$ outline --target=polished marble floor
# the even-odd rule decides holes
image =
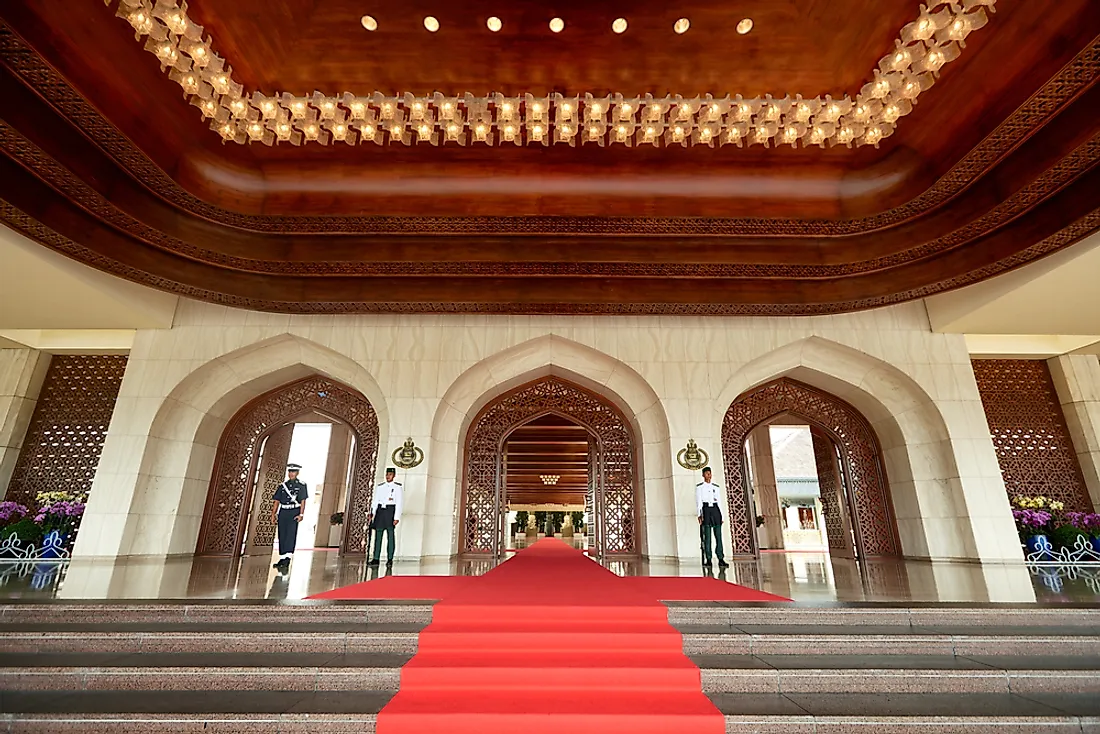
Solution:
[[[68,563],[0,563],[0,598],[131,599],[301,599],[316,593],[384,575],[478,575],[495,566],[494,560],[398,562],[390,569],[367,568],[365,559],[340,557],[335,550],[306,550],[297,552],[288,574],[277,573],[268,557],[251,556],[238,559],[181,557],[165,559],[79,560]],[[863,564],[817,552],[765,552],[758,561],[735,561],[730,568],[710,573],[718,578],[805,602],[859,601],[980,602],[1094,602],[1100,607],[1100,566],[1072,568],[1030,568],[1023,565],[995,565],[910,561],[870,561]],[[603,564],[619,575],[698,576],[708,573],[698,565],[639,560],[606,560]]]

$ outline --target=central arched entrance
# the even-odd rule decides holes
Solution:
[[[271,504],[270,491],[285,477],[285,464],[294,420],[316,414],[348,427],[354,440],[345,507],[345,529],[340,552],[363,553],[366,549],[366,520],[371,504],[379,431],[377,416],[369,401],[360,392],[328,378],[315,375],[282,386],[259,396],[241,408],[228,423],[219,441],[196,552],[201,555],[240,556],[247,540],[248,547],[270,547],[275,537],[275,528],[269,518]]]
[[[585,522],[589,535],[589,551],[595,555],[631,556],[639,553],[637,473],[634,432],[617,407],[603,397],[555,376],[549,376],[521,386],[498,397],[483,408],[472,421],[466,438],[461,511],[460,554],[501,556],[505,548],[508,508],[508,483],[505,445],[509,437],[524,426],[546,424],[544,428],[570,424],[581,427],[588,438],[587,490],[585,494]]]
[[[789,378],[780,378],[743,393],[730,406],[723,421],[722,440],[732,539],[735,553],[746,555],[757,553],[755,502],[751,494],[745,447],[750,434],[757,428],[781,418],[795,419],[809,425],[830,552],[836,556],[861,558],[900,556],[900,545],[879,443],[871,424],[853,406],[831,394]]]

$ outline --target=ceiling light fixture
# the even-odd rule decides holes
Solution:
[[[556,485],[560,478],[560,475],[540,475],[541,481],[546,485]]]
[[[987,25],[997,0],[938,0],[936,14],[925,9],[899,32],[894,44],[857,94],[842,97],[786,95],[782,98],[698,95],[689,99],[671,94],[661,97],[615,94],[566,96],[521,94],[507,99],[511,112],[504,114],[504,96],[381,94],[328,96],[318,92],[306,98],[285,94],[269,97],[258,91],[247,92],[199,26],[189,19],[183,0],[119,0],[115,14],[127,22],[189,99],[225,143],[291,144],[369,141],[380,145],[390,140],[411,146],[418,142],[496,145],[510,123],[516,144],[563,145],[607,144],[698,145],[830,146],[875,145],[888,138],[924,92],[936,83],[943,68],[961,56],[968,36]],[[370,32],[379,27],[374,17],[363,15],[360,23]],[[424,17],[425,29],[436,33],[441,25],[435,17]],[[683,17],[673,25],[677,33],[687,32],[691,22]],[[550,29],[557,34],[565,29],[564,19],[553,18]],[[735,24],[739,33],[752,31],[750,17]],[[427,125],[426,139],[417,134]]]
[[[614,20],[612,24],[612,30],[617,34],[621,34],[627,30],[628,24],[627,20],[624,18],[619,18]]]
[[[487,26],[490,31],[495,32],[499,32],[502,27],[502,21],[497,17],[494,16],[487,19]]]

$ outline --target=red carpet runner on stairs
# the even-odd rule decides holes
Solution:
[[[702,692],[699,669],[683,654],[681,634],[667,622],[667,609],[660,600],[779,601],[783,598],[709,578],[619,577],[558,540],[544,539],[480,577],[390,577],[336,589],[312,598],[437,598],[432,621],[420,634],[418,652],[402,670],[400,690],[378,716],[377,734],[562,734],[651,734],[675,732],[722,734],[725,719]]]

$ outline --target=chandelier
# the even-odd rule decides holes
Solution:
[[[933,85],[943,67],[959,56],[969,34],[987,25],[986,7],[993,13],[996,0],[936,0],[920,5],[917,17],[901,29],[893,51],[885,55],[855,98],[823,96],[746,97],[735,95],[693,97],[616,94],[604,95],[460,95],[368,94],[314,92],[311,96],[247,92],[233,77],[231,67],[214,50],[212,40],[188,17],[186,2],[173,0],[120,0],[115,14],[127,21],[186,96],[226,143],[361,144],[528,146],[568,145],[688,147],[703,146],[876,146],[895,131],[898,121],[911,112],[918,96]],[[378,22],[364,15],[364,28],[375,30]],[[424,19],[429,31],[439,30],[436,18]],[[679,20],[676,33],[687,31],[687,19]]]
[[[560,475],[540,475],[541,481],[546,485],[556,485],[559,479],[560,479]]]

